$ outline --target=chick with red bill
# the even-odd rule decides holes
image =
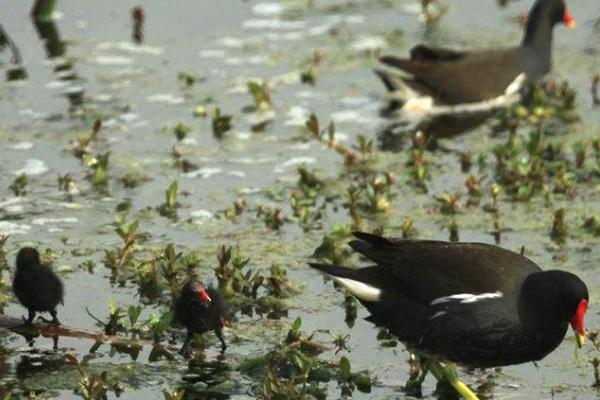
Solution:
[[[589,296],[585,283],[573,273],[559,270],[542,271],[532,260],[520,254],[489,244],[448,242],[425,240],[396,240],[356,231],[357,240],[351,241],[349,245],[376,265],[358,269],[325,264],[309,264],[314,268],[329,275],[358,299],[371,312],[367,320],[380,327],[385,327],[412,351],[424,355],[430,369],[438,379],[445,377],[465,399],[477,399],[474,393],[451,373],[439,365],[439,360],[475,368],[497,367],[540,360],[556,349],[562,343],[569,326],[574,330],[578,346],[582,347],[585,337],[584,318],[588,308]]]
[[[193,279],[185,283],[175,303],[174,316],[175,322],[185,327],[187,331],[185,341],[179,353],[187,356],[192,352],[191,343],[195,334],[202,334],[209,331],[214,331],[221,343],[221,349],[224,353],[227,347],[223,334],[223,328],[225,325],[226,305],[223,297],[219,291],[211,287],[207,287],[201,280]]]

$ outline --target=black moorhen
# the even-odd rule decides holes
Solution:
[[[358,269],[322,264],[309,264],[315,268],[330,275],[356,297],[371,313],[367,320],[378,326],[387,328],[412,350],[437,358],[473,367],[483,368],[522,363],[541,359],[561,344],[570,323],[576,334],[578,345],[582,347],[585,336],[584,318],[588,305],[588,291],[586,286],[575,274],[557,270],[542,271],[534,262],[524,256],[496,246],[479,243],[460,243],[425,240],[395,240],[360,232],[353,235],[360,239],[349,242],[352,248],[374,262],[375,266]],[[477,399],[467,387],[455,378],[449,382],[467,399]]]
[[[225,302],[219,291],[213,288],[205,286],[203,282],[193,279],[184,285],[179,296],[176,301],[175,306],[175,322],[184,326],[187,330],[187,334],[180,353],[186,356],[191,353],[191,344],[194,334],[202,334],[208,331],[213,330],[221,342],[223,352],[227,348],[222,332],[226,310]]]
[[[63,285],[61,281],[48,265],[41,264],[39,254],[36,249],[29,247],[25,247],[19,250],[16,259],[16,272],[13,280],[12,287],[13,291],[20,303],[28,309],[28,317],[25,321],[25,325],[31,325],[35,317],[36,312],[49,312],[53,318],[52,322],[58,324],[56,308],[59,303],[64,304],[63,299]]]
[[[518,47],[502,49],[473,51],[458,51],[440,48],[433,48],[419,45],[411,49],[409,60],[385,55],[379,59],[384,65],[400,69],[411,76],[405,77],[380,70],[376,71],[389,91],[395,91],[402,87],[400,80],[414,92],[412,96],[418,95],[432,97],[436,103],[450,105],[477,102],[501,96],[518,75],[525,73],[528,81],[532,82],[540,79],[551,70],[552,31],[555,24],[562,22],[571,28],[576,23],[568,11],[563,0],[537,0],[529,15],[527,27],[522,44]]]

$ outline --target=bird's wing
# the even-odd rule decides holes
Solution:
[[[410,79],[431,93],[437,102],[449,105],[477,102],[497,97],[503,94],[506,89],[525,68],[520,57],[520,52],[516,49],[509,49],[482,51],[460,52],[444,49],[434,49],[423,46],[418,46],[412,50],[410,59],[404,59],[391,56],[382,56],[379,61],[388,66],[400,69],[410,75]]]
[[[359,239],[350,243],[352,248],[373,261],[389,275],[393,277],[399,290],[425,304],[454,300],[477,301],[483,298],[493,298],[494,295],[511,293],[520,289],[523,280],[530,274],[541,270],[533,261],[521,255],[499,247],[480,243],[455,243],[424,240],[389,240],[382,237],[360,232],[354,235]]]
[[[427,61],[431,62],[448,61],[455,61],[460,59],[465,56],[465,52],[451,49],[441,48],[434,48],[423,45],[417,45],[411,49],[410,54],[411,60],[414,61],[424,62]]]

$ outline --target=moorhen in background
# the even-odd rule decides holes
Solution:
[[[31,325],[35,317],[36,312],[49,312],[53,318],[52,322],[58,324],[56,308],[59,303],[64,304],[63,299],[63,295],[64,291],[62,282],[49,266],[41,264],[39,254],[36,249],[29,247],[25,247],[19,250],[16,259],[16,272],[13,280],[12,287],[13,291],[20,303],[28,309],[28,317],[25,321],[25,325]]]
[[[405,93],[399,96],[405,98],[431,96],[435,103],[450,105],[478,102],[503,95],[508,87],[521,73],[525,73],[527,80],[531,82],[538,80],[551,71],[552,30],[555,24],[562,22],[571,28],[576,23],[562,0],[538,0],[534,5],[529,15],[525,34],[521,45],[513,48],[473,51],[460,51],[419,45],[411,49],[410,60],[388,56],[381,57],[380,62],[387,66],[400,69],[410,76],[403,76],[381,70],[375,70],[389,91],[399,92],[403,89]]]
[[[352,248],[374,262],[375,266],[358,269],[322,264],[309,264],[314,268],[330,275],[356,297],[370,312],[369,322],[388,329],[411,350],[423,353],[427,356],[478,368],[501,366],[539,360],[554,350],[561,343],[570,324],[576,334],[578,345],[582,347],[585,336],[584,318],[588,305],[588,291],[586,285],[574,274],[558,270],[543,271],[527,257],[496,246],[479,243],[463,243],[422,240],[395,240],[360,232],[353,235],[360,239],[349,242]],[[454,376],[449,381],[466,399],[476,399],[475,395]]]
[[[219,291],[211,287],[206,287],[203,282],[193,279],[187,282],[182,288],[181,292],[175,303],[175,321],[183,326],[187,329],[186,337],[180,353],[187,356],[191,353],[191,344],[194,334],[202,334],[210,330],[214,331],[221,342],[223,352],[227,348],[222,332],[226,310],[225,302]]]

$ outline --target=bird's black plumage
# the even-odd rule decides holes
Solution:
[[[411,50],[409,60],[391,56],[384,56],[379,59],[383,65],[401,70],[409,75],[401,78],[406,85],[421,95],[430,96],[438,103],[452,105],[482,101],[502,95],[519,74],[525,73],[528,81],[532,82],[541,78],[551,70],[552,30],[557,23],[572,21],[563,0],[538,0],[534,5],[529,15],[526,31],[521,46],[509,48],[471,51],[461,51],[417,45]],[[376,71],[388,90],[393,91],[399,87],[398,77],[383,70]]]
[[[423,240],[392,240],[364,233],[355,233],[359,240],[350,242],[351,247],[375,263],[375,266],[358,269],[322,264],[310,264],[315,268],[332,276],[353,293],[370,312],[368,320],[379,326],[386,327],[410,348],[472,367],[487,367],[514,364],[541,359],[559,345],[583,300],[587,309],[588,292],[586,286],[576,275],[563,271],[542,271],[533,261],[522,255],[491,245],[479,243],[458,243]]]
[[[35,316],[36,312],[48,312],[52,315],[54,323],[58,323],[56,308],[60,302],[63,304],[63,299],[64,291],[62,282],[49,266],[41,264],[39,254],[36,249],[29,247],[25,247],[19,250],[16,259],[16,270],[12,285],[13,292],[21,304],[27,308],[29,313],[26,324],[31,324]]]
[[[223,335],[224,320],[226,316],[226,304],[224,298],[218,290],[211,287],[206,287],[200,280],[192,279],[185,283],[175,303],[174,316],[175,322],[183,326],[187,329],[187,333],[185,341],[181,349],[181,353],[187,355],[191,351],[190,346],[194,334],[201,334],[213,330],[221,342],[222,347],[222,351],[225,351],[226,345]]]

